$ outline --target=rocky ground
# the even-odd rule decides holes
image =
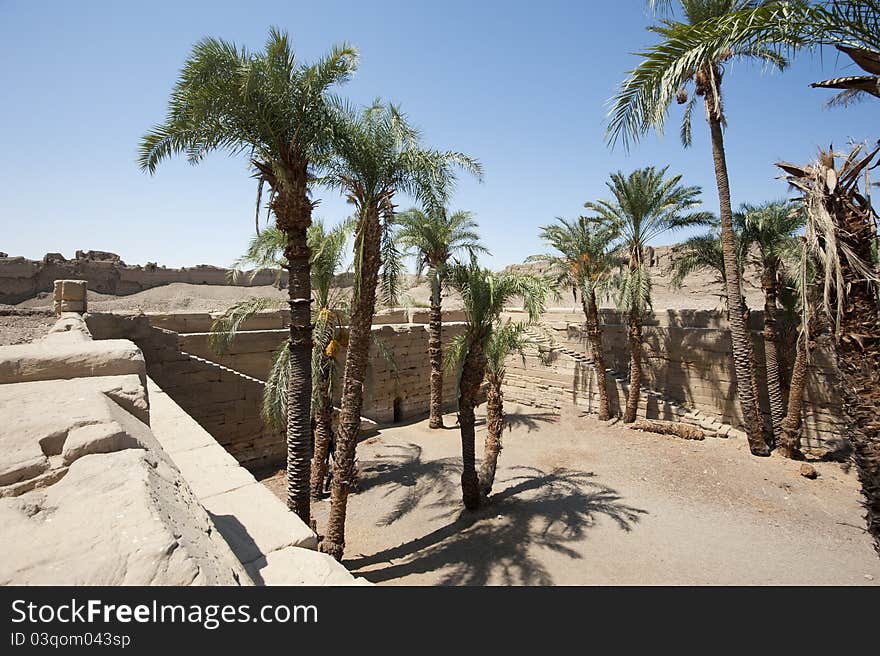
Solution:
[[[609,426],[575,412],[559,417],[516,406],[508,408],[511,430],[506,432],[491,504],[473,514],[462,510],[459,483],[460,444],[458,430],[429,431],[426,421],[383,429],[359,445],[360,491],[349,499],[345,564],[356,574],[379,584],[405,585],[564,584],[879,584],[880,564],[865,532],[855,473],[838,463],[812,462],[819,475],[815,481],[802,477],[799,464],[776,456],[761,459],[750,456],[745,440],[708,439],[700,443],[633,431],[618,425]],[[283,471],[263,480],[278,496],[284,496]],[[328,499],[314,506],[319,529],[327,525]],[[454,415],[446,416],[447,426],[454,425]],[[481,427],[476,435],[480,444],[485,433]]]

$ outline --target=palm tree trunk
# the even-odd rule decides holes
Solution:
[[[639,403],[642,372],[641,352],[642,338],[642,332],[641,317],[637,311],[631,310],[629,314],[628,341],[630,352],[630,375],[629,388],[623,422],[632,423],[636,418]]]
[[[356,272],[356,292],[350,322],[349,342],[346,354],[339,428],[336,445],[334,475],[331,486],[331,505],[326,535],[320,546],[321,550],[340,561],[344,550],[345,520],[349,490],[353,480],[355,455],[360,429],[360,420],[363,403],[364,382],[372,339],[371,331],[375,305],[375,297],[380,265],[381,229],[378,210],[372,207],[367,207],[361,228],[363,234],[356,235],[356,241],[361,240],[360,272]]]
[[[271,204],[278,228],[286,234],[287,242],[284,253],[288,264],[288,286],[290,321],[289,333],[290,363],[287,394],[287,504],[306,524],[311,526],[309,485],[312,453],[311,404],[312,385],[311,374],[312,345],[310,251],[307,241],[307,231],[311,223],[312,204],[308,197],[306,169],[292,171],[289,182],[290,190],[284,189],[277,194]]]
[[[837,225],[838,243],[846,300],[840,322],[840,337],[836,344],[837,365],[841,377],[844,415],[847,421],[847,434],[853,445],[854,456],[865,501],[867,528],[874,540],[875,549],[880,556],[880,414],[877,409],[880,405],[880,313],[874,287],[851,267],[842,250],[846,246],[864,262],[874,262],[871,247],[876,236],[872,220],[865,212],[855,212],[844,206],[831,213]]]
[[[468,510],[476,510],[480,504],[479,484],[475,466],[475,416],[474,411],[480,387],[485,374],[486,362],[482,341],[478,335],[471,343],[463,364],[459,390],[459,417],[462,451],[462,469],[461,480],[463,503]]]
[[[492,375],[487,375],[488,384],[487,395],[487,432],[485,440],[483,457],[479,474],[479,485],[482,496],[486,499],[491,492],[494,482],[499,454],[502,449],[502,438],[504,426],[503,397],[502,387],[503,381]]]
[[[314,436],[314,453],[311,476],[311,499],[316,500],[322,499],[329,462],[329,454],[332,430],[332,400],[330,394],[330,385],[329,370],[322,369],[318,393],[319,407],[314,410],[315,425]],[[326,360],[322,364],[327,365]]]
[[[764,330],[765,366],[768,396],[773,430],[773,443],[777,443],[781,440],[782,426],[785,416],[785,407],[781,383],[781,373],[779,365],[779,337],[777,313],[777,294],[778,290],[777,269],[773,263],[765,263],[762,278],[765,299],[764,308]]]
[[[801,442],[802,413],[805,387],[808,377],[808,367],[809,343],[805,331],[801,330],[798,335],[795,360],[793,364],[789,391],[787,411],[781,425],[782,431],[778,440],[778,450],[785,457],[792,459],[802,459],[803,455],[800,450]],[[813,322],[810,321],[809,332],[814,330]]]
[[[733,218],[720,112],[716,110],[714,93],[708,89],[704,97],[706,114],[710,126],[713,158],[720,203],[721,237],[727,287],[727,295],[737,394],[743,416],[745,429],[752,454],[766,457],[770,452],[763,436],[763,422],[757,409],[756,394],[750,370],[754,361],[753,348],[749,326],[744,322],[745,310],[736,252],[736,245],[733,227]]]
[[[432,298],[430,312],[428,346],[431,370],[430,379],[430,411],[429,428],[436,429],[443,428],[443,366],[442,343],[442,312],[440,298]]]
[[[610,409],[606,378],[606,367],[602,339],[602,335],[595,293],[591,288],[585,299],[582,293],[582,303],[586,321],[586,334],[589,342],[596,371],[596,377],[599,400],[598,405],[598,419],[606,422],[610,417]]]

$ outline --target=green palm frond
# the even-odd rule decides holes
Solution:
[[[276,271],[276,283],[279,281],[283,270],[287,264],[283,254],[287,241],[286,234],[274,226],[270,226],[256,234],[252,237],[244,254],[233,262],[227,276],[233,284],[238,284],[242,277],[246,277],[251,283],[261,270],[270,269]]]
[[[213,321],[208,339],[210,348],[214,353],[223,354],[228,352],[243,324],[257,313],[268,310],[280,310],[286,307],[285,301],[264,297],[256,297],[243,300],[230,307],[221,315]]]
[[[665,20],[650,30],[662,37],[660,42],[636,54],[641,61],[630,73],[611,102],[606,138],[612,147],[620,141],[627,150],[650,130],[663,133],[670,106],[674,100],[687,103],[680,132],[683,144],[690,145],[693,96],[687,99],[687,88],[699,76],[719,78],[724,73],[724,63],[732,59],[756,60],[768,67],[783,70],[789,63],[781,50],[767,47],[767,43],[780,42],[797,46],[803,41],[786,21],[793,12],[791,5],[801,3],[696,0],[680,2],[684,17],[683,21]],[[705,79],[713,88],[714,95],[720,103],[718,79]],[[667,11],[671,9],[672,2],[658,2],[653,8]],[[703,95],[699,83],[694,90],[695,95]],[[764,29],[773,23],[777,29]]]
[[[541,345],[529,332],[529,327],[525,324],[508,320],[502,322],[500,321],[495,324],[487,341],[485,350],[487,371],[494,375],[499,380],[503,380],[506,371],[505,362],[510,355],[517,354],[524,357],[526,349],[533,348],[542,353]]]
[[[679,289],[687,277],[700,270],[708,270],[714,273],[720,282],[726,282],[726,273],[720,236],[716,231],[707,234],[694,236],[673,248],[671,285]],[[740,270],[741,272],[744,258],[740,257]],[[742,252],[741,247],[738,252]]]
[[[624,269],[613,279],[617,284],[617,300],[619,307],[640,314],[651,307],[651,277],[644,261],[644,250],[651,241],[667,232],[685,227],[712,225],[716,223],[714,214],[693,209],[700,204],[700,187],[681,185],[681,175],[666,176],[668,168],[645,167],[626,175],[621,172],[613,173],[607,185],[614,199],[585,203],[585,207],[598,215],[596,221],[614,234],[616,239],[613,251]]]
[[[340,190],[355,207],[358,225],[355,231],[355,299],[360,293],[365,222],[381,220],[382,267],[380,280],[385,301],[391,303],[397,300],[402,271],[401,257],[392,230],[395,220],[393,198],[396,193],[406,193],[431,211],[442,211],[456,180],[456,170],[461,169],[481,177],[481,168],[478,162],[460,153],[426,149],[421,143],[421,135],[408,121],[396,105],[385,105],[378,100],[368,107],[358,110],[342,100],[333,104],[334,120],[334,155],[327,160],[326,175],[320,180],[323,184]]]
[[[806,216],[802,204],[785,201],[774,201],[758,205],[743,204],[734,215],[734,224],[740,237],[743,248],[747,251],[751,245],[758,246],[763,262],[773,265],[790,261],[797,242],[795,235],[803,229],[806,223]]]
[[[618,236],[617,225],[604,223],[582,216],[571,221],[557,216],[556,223],[541,227],[541,236],[545,243],[557,251],[560,255],[537,255],[529,257],[526,261],[544,264],[556,286],[564,286],[578,292],[585,298],[598,291],[612,274],[615,267],[619,265],[618,259],[609,247]]]
[[[450,286],[457,290],[462,297],[467,326],[465,336],[467,348],[478,342],[484,344],[506,306],[515,300],[520,299],[532,325],[538,323],[545,306],[549,291],[548,280],[531,274],[518,272],[507,272],[495,274],[479,265],[474,257],[468,264],[455,262],[449,267],[448,278]]]
[[[190,163],[198,163],[210,152],[222,150],[234,155],[247,154],[258,173],[259,185],[267,179],[275,192],[285,185],[291,163],[317,163],[325,159],[332,140],[332,113],[329,103],[329,88],[348,80],[357,65],[357,50],[345,44],[335,47],[323,58],[314,64],[298,63],[287,33],[272,27],[263,52],[251,52],[223,39],[207,38],[196,43],[171,93],[165,121],[148,131],[141,141],[138,161],[141,169],[154,174],[159,162],[179,154],[185,154]]]
[[[290,358],[289,341],[284,341],[276,353],[263,393],[261,409],[261,416],[266,425],[277,431],[282,431],[286,429],[287,407],[287,395],[289,376]]]
[[[451,257],[462,255],[469,257],[489,252],[481,242],[477,232],[478,226],[471,212],[459,211],[449,214],[445,209],[441,211],[424,211],[417,208],[411,208],[396,215],[397,239],[402,249],[416,256],[418,276],[428,270],[432,270],[438,282],[442,282],[444,267]]]

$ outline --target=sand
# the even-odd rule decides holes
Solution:
[[[568,584],[879,584],[880,563],[865,532],[855,473],[838,463],[813,462],[820,475],[815,481],[799,476],[799,464],[777,456],[752,458],[744,440],[708,439],[699,443],[632,431],[619,425],[609,426],[571,411],[562,418],[514,405],[508,409],[511,430],[505,434],[495,489],[489,505],[474,514],[461,509],[459,482],[460,443],[457,429],[430,431],[426,421],[386,428],[368,437],[359,445],[360,491],[349,499],[345,564],[356,574],[379,584],[401,585]],[[281,497],[284,493],[283,471],[264,482]],[[329,500],[314,506],[319,528],[326,526]]]

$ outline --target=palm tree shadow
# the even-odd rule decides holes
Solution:
[[[451,521],[428,534],[382,551],[345,561],[349,569],[375,583],[392,580],[414,574],[437,571],[442,572],[441,585],[480,585],[500,583],[508,585],[553,585],[553,578],[539,558],[541,550],[549,550],[572,559],[582,558],[576,547],[602,516],[609,518],[628,533],[647,511],[623,504],[619,495],[614,489],[596,482],[594,474],[563,468],[556,468],[548,472],[525,466],[510,468],[511,476],[497,483],[498,492],[477,512],[460,511],[457,481],[449,477],[453,470],[448,463],[439,467],[434,476],[447,478],[440,499],[428,505],[446,510],[441,517],[450,517]],[[381,520],[389,524],[418,506],[418,498],[398,505],[392,513]],[[396,476],[388,475],[385,484],[390,484]]]
[[[422,447],[413,443],[386,446],[386,451],[372,460],[366,461],[359,467],[359,495],[374,488],[383,488],[382,498],[397,497],[390,511],[377,520],[376,526],[388,526],[399,520],[421,505],[430,508],[444,509],[453,504],[458,496],[457,479],[461,471],[460,458],[447,458],[426,461],[422,460]],[[427,502],[429,495],[434,500]]]
[[[559,420],[559,414],[550,412],[513,412],[509,413],[505,413],[505,428],[509,432],[519,428],[524,428],[530,433],[540,429],[542,423],[557,423]]]

